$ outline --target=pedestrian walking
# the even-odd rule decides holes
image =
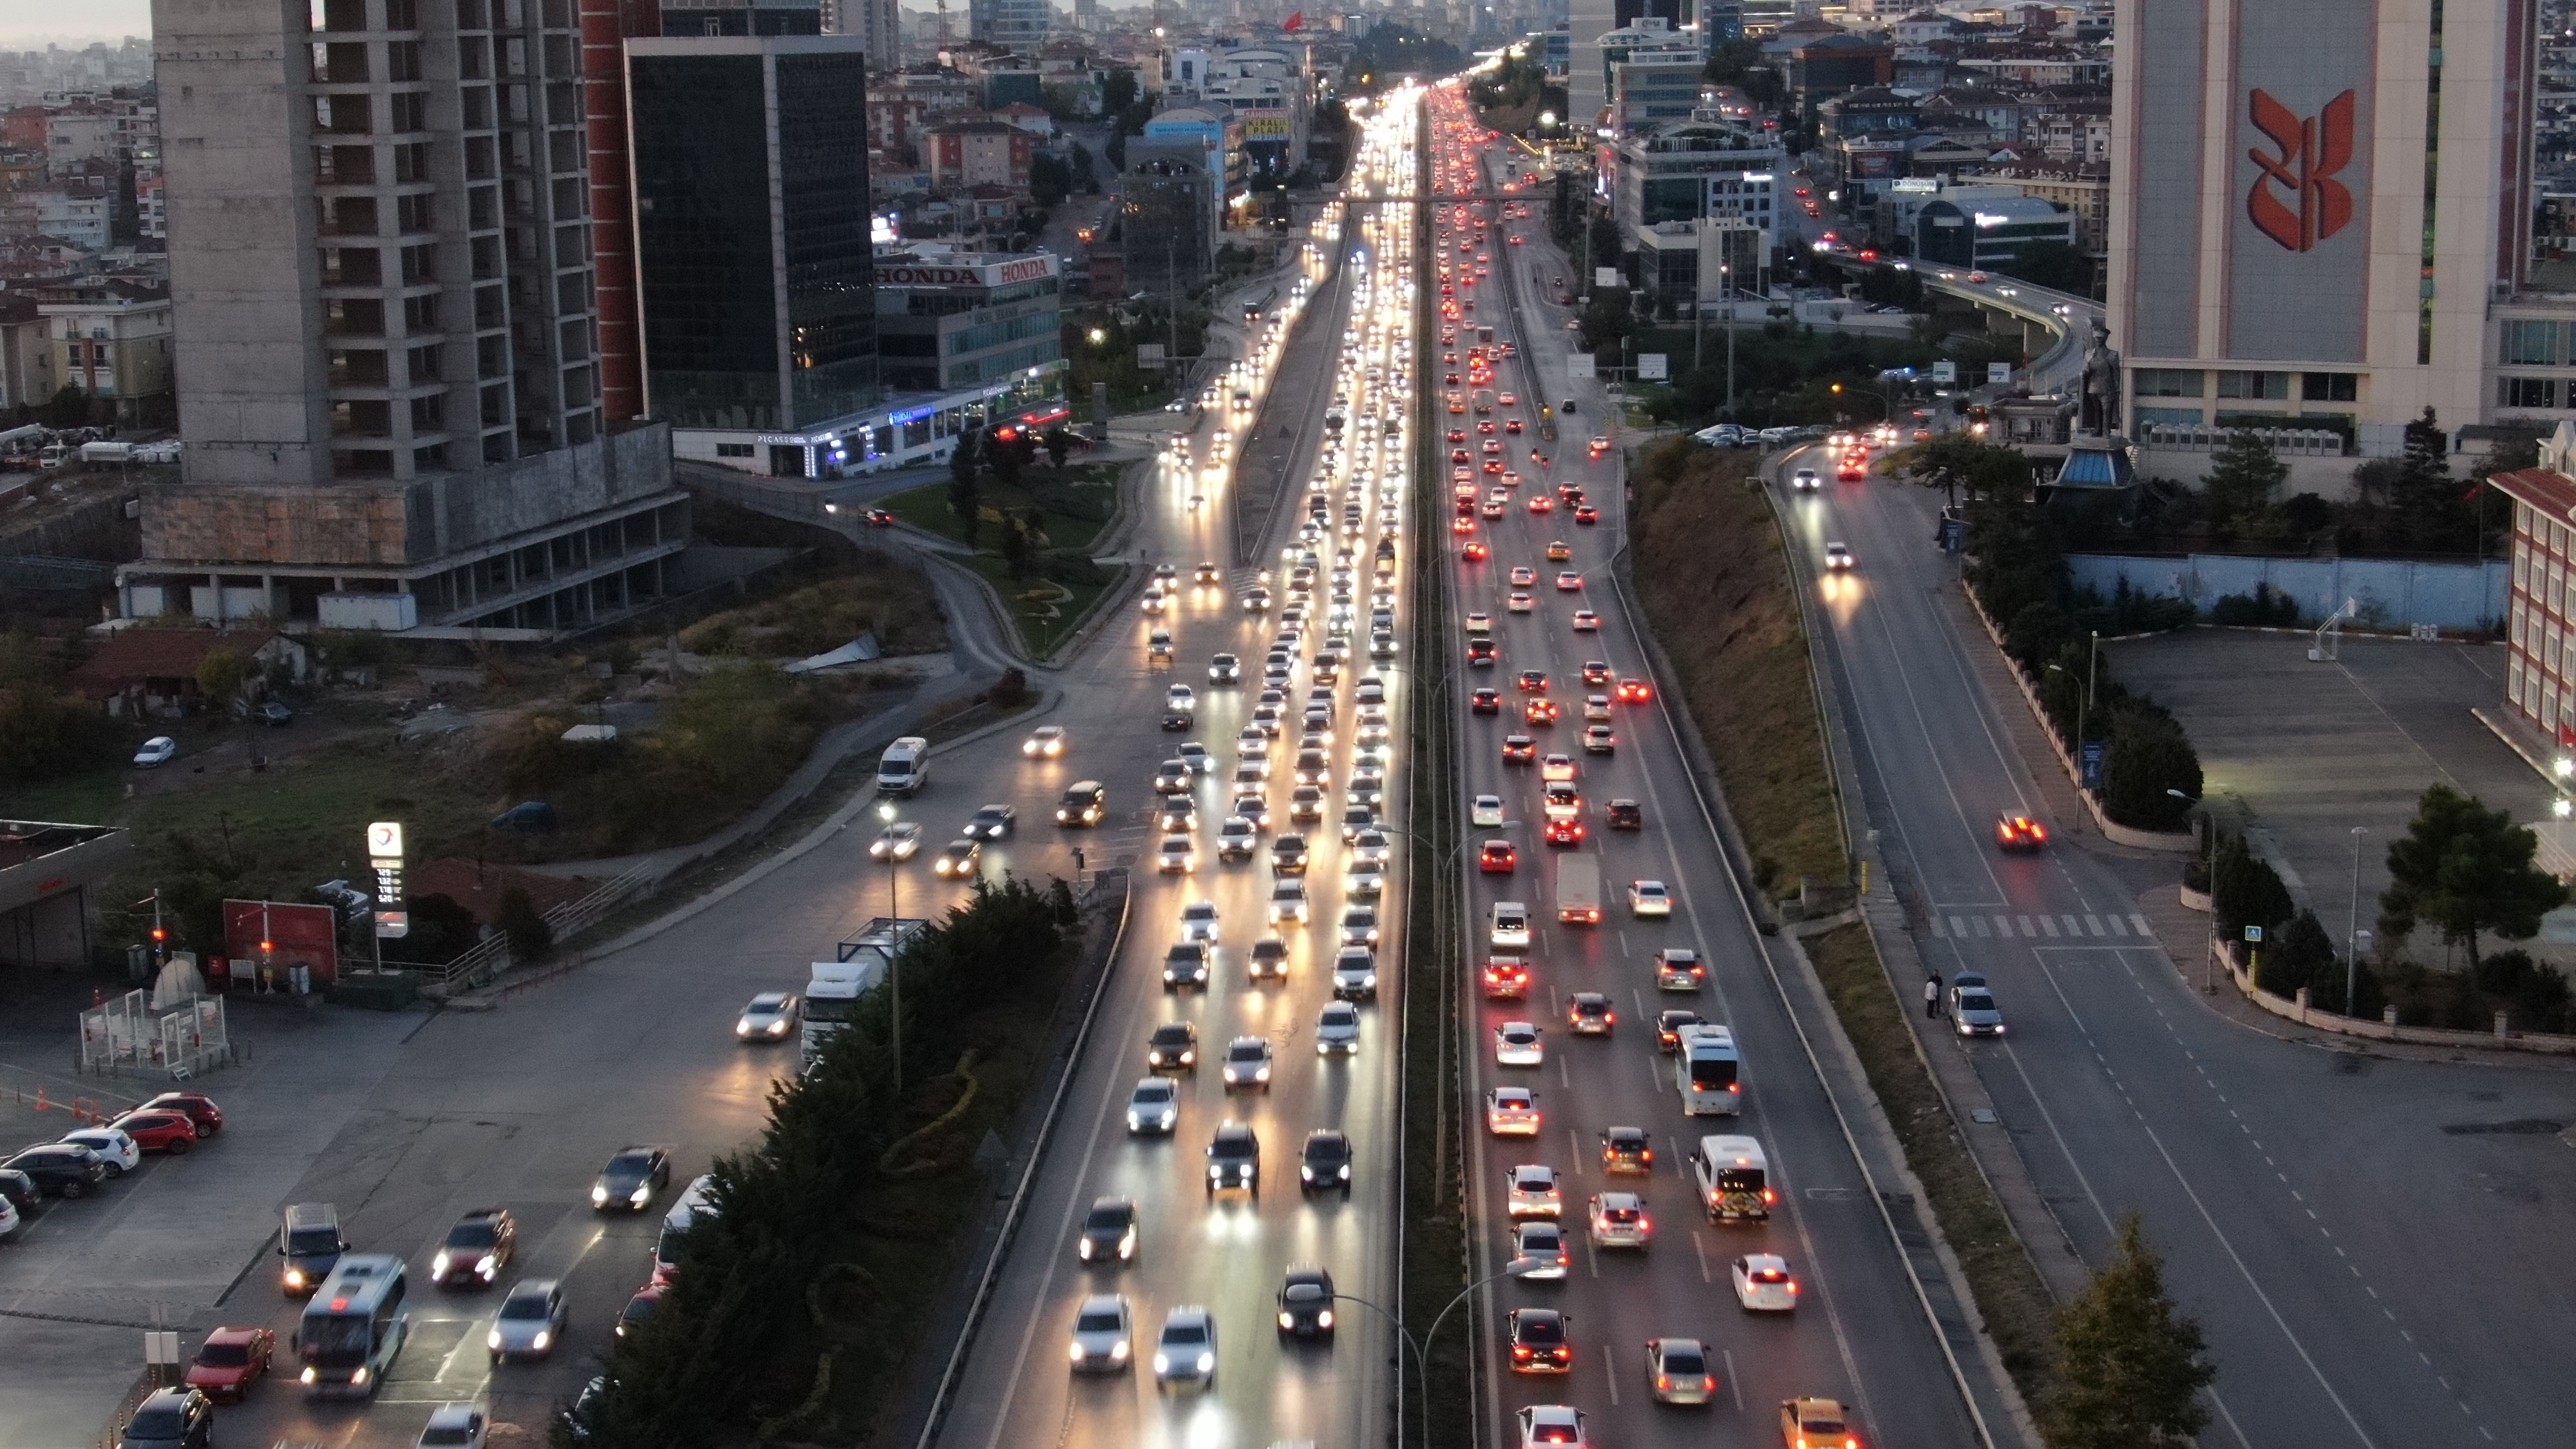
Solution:
[[[1936,972],[1929,976],[1924,985],[1924,999],[1926,1016],[1930,1019],[1939,1019],[1942,1013],[1941,1006],[1942,977]]]

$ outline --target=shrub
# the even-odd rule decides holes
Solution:
[[[2299,989],[2311,986],[2320,976],[2332,973],[2339,963],[2334,945],[2312,911],[2301,910],[2274,936],[2268,934],[2257,955],[2256,982],[2262,989],[2284,997],[2294,997]]]
[[[2103,764],[2102,801],[2106,814],[2116,822],[2140,829],[2166,831],[2180,829],[2191,803],[2202,795],[2202,769],[2195,751],[2180,725],[2160,710],[2150,711],[2133,706],[2115,715]],[[2182,799],[2168,794],[2167,790],[2180,790]]]
[[[2245,926],[2261,926],[2268,932],[2290,917],[2295,907],[2283,883],[2271,867],[2256,856],[2241,835],[2223,836],[2214,857],[2213,900],[2218,934],[2229,940],[2241,939]]]
[[[2517,948],[2488,955],[2480,964],[2477,983],[2482,992],[2507,1004],[2513,1024],[2528,1031],[2565,1032],[2570,1026],[2571,991],[2566,979],[2556,968],[2534,961],[2527,951]]]
[[[514,959],[522,962],[541,961],[551,956],[554,944],[552,929],[537,910],[524,888],[512,887],[503,896],[496,911],[494,925],[508,937]]]
[[[2300,612],[2295,600],[2285,593],[2275,590],[2266,582],[2258,582],[2252,595],[2224,595],[2215,601],[2209,611],[2212,624],[2228,626],[2288,627],[2300,622]]]

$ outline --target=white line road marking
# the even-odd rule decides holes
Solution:
[[[1603,1345],[1605,1364],[1605,1371],[1609,1380],[1610,1396],[1615,1407],[1621,1402],[1616,1385],[1617,1375],[1613,1353],[1610,1345],[1606,1341]]]
[[[1583,1155],[1579,1138],[1572,1126],[1565,1128],[1569,1143],[1570,1159],[1573,1165],[1569,1168],[1569,1175],[1581,1176]]]
[[[2128,934],[2126,924],[2123,918],[2117,914],[2111,914],[2107,918],[2111,933],[2116,936],[2124,936]]]
[[[2064,924],[2066,934],[2070,936],[2081,936],[2083,933],[2075,917],[2070,914],[2065,914],[2058,917]]]
[[[1966,937],[1969,933],[1961,917],[1954,914],[1948,917],[1949,929],[1949,935],[1954,938]]]
[[[2046,915],[2040,915],[2037,920],[2045,935],[2050,938],[2057,938],[2060,934],[2060,930],[2054,919]]]
[[[1726,1365],[1728,1382],[1737,1412],[1742,1412],[1744,1407],[1741,1391],[1741,1384],[1732,1360],[1731,1349],[1721,1349],[1722,1357]]]
[[[2136,934],[2143,938],[2152,938],[2153,933],[2149,923],[2142,914],[2132,913],[2129,918],[2135,930]]]
[[[2015,917],[2016,924],[2019,934],[2023,937],[2031,937],[2037,934],[2032,918],[2026,914]]]
[[[2102,922],[2098,916],[2088,913],[2083,918],[2088,929],[2089,935],[2100,936],[2106,934]]]
[[[1989,938],[1991,933],[1987,918],[1983,916],[1969,918],[1976,938],[1984,939]]]
[[[1713,1276],[1702,1235],[1694,1228],[1691,1236],[1704,1283],[1713,1283]]]

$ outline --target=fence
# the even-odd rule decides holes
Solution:
[[[2330,616],[2350,600],[2357,607],[2353,622],[2366,627],[2430,626],[2462,633],[2490,631],[2503,614],[2511,565],[2505,560],[2450,563],[2381,559],[2298,559],[2197,553],[2179,557],[2073,553],[2066,557],[2074,583],[2110,598],[2121,582],[2150,597],[2182,598],[2205,612],[2223,595],[2251,596],[2260,584],[2293,600],[2308,625]]]
[[[2237,431],[2250,431],[2269,445],[2276,455],[2288,457],[2342,457],[2351,452],[2346,437],[2339,431],[2316,429],[2255,428],[2243,430],[2220,427],[2162,424],[2147,424],[2139,430],[2142,447],[2179,451],[2216,452],[2226,447]]]
[[[162,1074],[177,1082],[232,1061],[224,999],[199,995],[170,1008],[153,1008],[145,991],[137,989],[80,1012],[80,1061],[83,1070],[104,1073],[126,1071]]]
[[[555,941],[562,941],[604,918],[611,910],[648,891],[657,880],[649,866],[639,865],[579,898],[555,907],[542,915]],[[489,982],[515,963],[507,933],[496,931],[445,965],[415,968],[423,992],[451,995]]]

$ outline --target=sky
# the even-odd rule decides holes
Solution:
[[[125,36],[151,34],[150,0],[82,0],[67,6],[48,0],[0,0],[0,48],[19,49],[39,48],[48,41],[69,46],[99,40],[113,43]]]

